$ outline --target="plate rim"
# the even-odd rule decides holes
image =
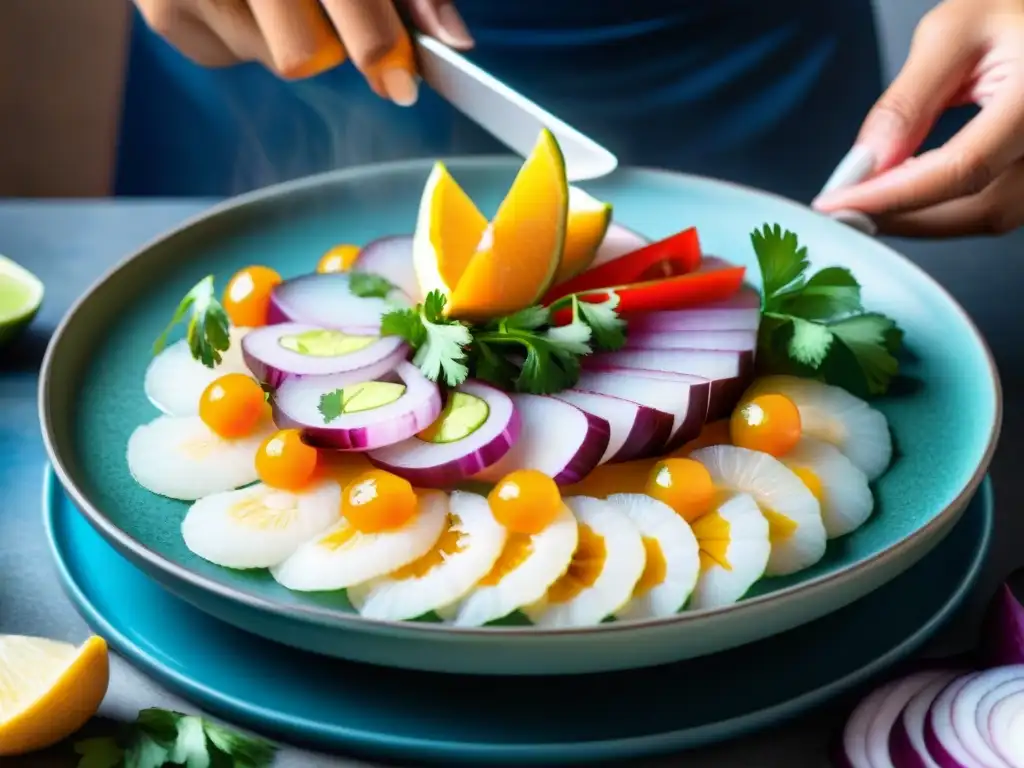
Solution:
[[[286,615],[305,621],[362,631],[398,631],[429,637],[439,633],[452,636],[502,637],[511,635],[543,637],[588,634],[606,634],[689,624],[784,600],[799,594],[818,593],[829,585],[895,559],[933,531],[947,529],[982,484],[997,446],[1003,419],[1003,394],[1001,381],[992,352],[977,326],[949,291],[914,262],[878,240],[851,229],[789,198],[733,182],[668,170],[626,165],[611,175],[633,172],[764,197],[802,211],[814,214],[855,238],[865,238],[911,269],[946,300],[983,353],[993,391],[994,410],[987,445],[973,474],[948,505],[923,525],[882,550],[843,569],[720,607],[691,610],[665,617],[604,623],[592,627],[544,628],[529,626],[459,627],[422,622],[395,621],[363,617],[357,613],[313,605],[289,605],[218,582],[169,559],[122,530],[88,499],[87,494],[75,483],[56,447],[55,428],[49,406],[53,366],[63,338],[83,307],[104,283],[157,245],[207,221],[259,202],[287,196],[298,191],[384,174],[427,170],[438,161],[457,171],[461,168],[475,169],[516,168],[520,161],[507,155],[482,155],[468,157],[418,158],[355,166],[299,178],[227,198],[193,215],[144,243],[105,271],[73,303],[51,336],[41,365],[37,400],[42,437],[48,459],[60,482],[82,513],[104,538],[130,558],[136,558],[186,584],[267,613]]]
[[[91,629],[101,633],[120,654],[164,685],[217,715],[218,709],[226,719],[239,718],[239,724],[270,722],[270,730],[288,731],[313,740],[346,742],[351,748],[383,752],[396,756],[408,752],[427,753],[434,759],[452,759],[452,752],[460,753],[456,760],[557,760],[561,763],[647,756],[711,745],[723,738],[746,735],[776,723],[786,721],[867,682],[916,652],[950,620],[977,584],[989,551],[994,530],[994,493],[991,478],[986,474],[974,498],[981,503],[982,530],[967,568],[955,589],[923,624],[877,658],[839,678],[783,702],[720,721],[649,735],[590,741],[496,745],[488,742],[462,742],[383,734],[330,723],[322,723],[249,704],[166,666],[110,623],[75,581],[57,540],[55,494],[62,490],[67,501],[74,502],[65,488],[58,489],[55,472],[48,464],[44,469],[43,498],[43,526],[63,590]],[[124,557],[107,539],[103,539],[120,557]],[[187,602],[168,592],[170,598]],[[203,611],[189,604],[190,610]]]

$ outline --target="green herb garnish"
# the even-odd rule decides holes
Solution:
[[[893,320],[879,313],[865,312],[861,300],[860,285],[848,269],[829,266],[807,277],[809,265],[806,247],[801,247],[795,234],[767,224],[752,233],[751,238],[761,271],[763,286],[762,322],[759,330],[758,365],[765,373],[786,373],[820,379],[862,396],[885,394],[898,369],[897,354],[902,344],[902,332]]]
[[[215,768],[219,766],[232,766],[236,768],[265,768],[271,764],[277,750],[273,745],[259,738],[239,733],[198,717],[160,709],[147,709],[140,712],[136,721],[123,727],[116,737],[91,738],[74,744],[74,752],[79,755],[78,768],[161,768],[166,765],[183,766],[187,768]]]
[[[153,355],[162,351],[166,345],[168,337],[173,328],[188,316],[186,336],[192,357],[211,369],[222,361],[221,353],[229,349],[230,343],[229,329],[230,323],[228,316],[215,294],[214,277],[210,274],[194,286],[180,302],[170,322],[153,346]]]
[[[344,393],[343,389],[336,389],[334,391],[322,394],[319,402],[318,409],[324,419],[325,423],[329,423],[338,418],[344,413]]]
[[[349,290],[354,296],[365,298],[386,298],[396,287],[385,278],[375,274],[360,272],[351,272],[349,276]]]
[[[395,310],[384,315],[381,327],[381,335],[392,335],[401,337],[416,351],[412,362],[418,366],[427,378],[436,382],[443,376],[443,381],[451,387],[460,384],[468,377],[467,348],[473,340],[469,326],[444,316],[444,309],[447,299],[440,291],[431,291],[424,302],[414,308]]]

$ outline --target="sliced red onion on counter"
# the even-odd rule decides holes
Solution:
[[[1024,605],[1018,595],[1024,580],[1024,568],[1011,576],[990,604],[980,656],[999,659],[1001,665],[980,670],[934,669],[918,672],[873,690],[852,712],[843,731],[842,750],[835,763],[846,768],[1024,768],[1024,638],[1020,632],[1024,621]],[[959,667],[954,659],[947,662]]]
[[[436,384],[425,378],[418,368],[407,362],[400,362],[386,380],[352,382],[346,374],[288,379],[277,389],[272,400],[274,420],[279,427],[300,429],[308,442],[319,447],[346,450],[367,451],[403,441],[429,427],[439,416],[442,406],[440,393]]]
[[[609,226],[604,238],[588,268],[593,268],[635,251],[649,244],[650,241],[637,233],[619,224],[613,222]]]
[[[610,431],[609,444],[599,463],[620,462],[651,455],[659,451],[667,442],[672,432],[673,418],[672,414],[614,396],[571,389],[552,395],[608,422]]]
[[[338,375],[347,384],[373,380],[391,371],[408,356],[408,346],[398,337],[380,337],[375,334],[361,333],[356,334],[299,323],[281,323],[252,330],[242,340],[242,353],[246,365],[258,380],[274,388],[278,387],[287,379],[295,377]]]
[[[728,417],[753,377],[753,356],[751,352],[699,349],[631,349],[614,352],[594,354],[584,359],[584,367],[593,370],[622,369],[643,369],[695,376],[711,382],[707,420],[711,421]]]
[[[690,349],[753,352],[757,345],[757,330],[687,331],[646,331],[634,332],[630,330],[627,337],[626,349]]]
[[[609,426],[605,420],[584,411],[571,404],[553,397],[527,394],[512,394],[511,398],[521,418],[520,437],[503,458],[477,475],[476,479],[494,483],[513,471],[523,469],[535,469],[549,476],[559,485],[568,485],[578,482],[595,468],[606,450],[609,439]]]
[[[382,315],[394,309],[396,305],[407,306],[411,304],[410,298],[400,291],[393,291],[387,299],[357,296],[351,292],[349,277],[346,273],[312,273],[288,280],[278,286],[272,291],[268,319],[268,323],[297,322],[328,328],[345,329],[355,326],[379,328]]]
[[[758,330],[760,321],[761,297],[755,289],[742,288],[736,294],[728,299],[703,305],[689,309],[632,314],[628,316],[629,332],[708,331],[743,330]]]
[[[406,440],[369,452],[368,457],[373,464],[407,479],[417,487],[448,488],[482,471],[504,457],[520,436],[521,420],[511,398],[503,392],[482,382],[468,381],[449,393],[440,417],[424,431]]]
[[[422,301],[421,291],[414,271],[412,257],[412,247],[413,239],[411,235],[398,235],[379,238],[364,246],[352,268],[352,272],[360,272],[374,274],[386,279],[406,294],[414,304]]]
[[[699,434],[707,418],[710,388],[708,380],[693,376],[654,370],[642,370],[610,367],[604,370],[583,372],[574,389],[622,398],[673,415],[672,429],[667,443],[653,452],[658,453],[677,447],[694,438]]]

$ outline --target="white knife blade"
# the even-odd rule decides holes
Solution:
[[[454,106],[523,158],[529,155],[542,128],[549,129],[558,141],[564,156],[568,178],[571,182],[597,178],[612,172],[619,165],[615,155],[492,76],[437,40],[415,32],[413,38],[422,79]]]

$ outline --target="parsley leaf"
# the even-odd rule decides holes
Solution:
[[[328,424],[342,415],[344,411],[344,394],[342,389],[336,389],[334,391],[322,394],[319,401],[318,409],[324,419],[325,424]]]
[[[758,336],[758,367],[765,373],[785,373],[816,378],[842,387],[863,397],[885,393],[893,376],[898,372],[897,355],[902,345],[903,334],[894,321],[878,313],[864,312],[859,283],[847,268],[827,267],[807,277],[809,263],[806,248],[801,246],[795,234],[765,224],[751,236],[761,270],[764,289],[763,314]]]
[[[490,347],[521,347],[525,356],[513,384],[515,391],[533,394],[551,394],[573,387],[579,379],[580,365],[577,352],[573,351],[575,342],[567,342],[549,338],[542,332],[506,329],[504,333],[500,331],[483,331],[474,338],[478,347],[480,343]]]
[[[362,272],[353,272],[348,275],[350,292],[357,297],[368,298],[386,298],[396,287],[385,278],[375,274]]]
[[[140,712],[136,721],[126,726],[119,738],[94,738],[75,743],[74,750],[80,757],[77,768],[161,768],[166,765],[184,766],[184,768],[211,768],[215,766],[232,766],[236,768],[267,768],[272,763],[277,747],[259,738],[239,733],[197,717],[160,709],[148,709]]]
[[[215,293],[213,276],[209,275],[194,286],[179,303],[170,322],[153,345],[153,355],[157,354],[165,348],[170,331],[188,316],[188,322],[186,328],[186,337],[192,357],[211,369],[222,361],[221,353],[230,347],[229,329],[230,321]]]
[[[472,336],[469,328],[461,322],[449,319],[443,314],[447,298],[438,291],[431,291],[423,303],[414,309],[395,310],[382,316],[381,334],[401,336],[415,351],[413,361],[428,379],[437,382],[441,377],[448,386],[456,386],[464,381],[468,375],[466,348],[472,343]]]
[[[473,348],[474,353],[473,368],[476,377],[506,391],[513,389],[515,385],[515,381],[519,374],[517,367],[503,355],[495,351],[487,342],[474,337]]]
[[[617,294],[610,292],[607,300],[601,303],[577,302],[574,298],[574,315],[576,305],[582,319],[592,330],[594,345],[600,349],[607,351],[615,351],[621,349],[626,341],[626,322],[619,317],[616,310],[620,300]]]

